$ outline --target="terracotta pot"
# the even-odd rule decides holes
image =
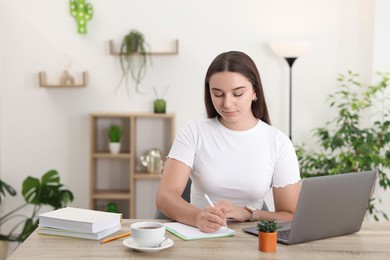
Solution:
[[[276,252],[277,238],[277,232],[270,233],[260,232],[258,237],[259,239],[259,250],[263,252]]]

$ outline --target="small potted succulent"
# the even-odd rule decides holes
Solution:
[[[277,236],[277,229],[279,229],[279,227],[276,220],[272,219],[273,220],[262,220],[257,224],[257,228],[259,232],[258,239],[259,237],[259,250],[265,252],[276,252]]]
[[[109,145],[109,149],[111,153],[116,154],[118,154],[120,150],[121,145],[120,140],[121,142],[122,132],[122,128],[118,125],[111,125],[108,132],[109,141],[110,141]]]

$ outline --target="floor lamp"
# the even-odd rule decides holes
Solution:
[[[293,65],[297,58],[307,51],[311,47],[311,42],[271,42],[270,45],[272,50],[279,56],[286,60],[289,66],[289,137],[292,141],[292,69]]]

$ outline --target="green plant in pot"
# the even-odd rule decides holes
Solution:
[[[120,211],[119,211],[117,203],[113,202],[109,202],[106,206],[106,207],[105,211],[110,212],[116,213],[120,213]]]
[[[59,173],[55,170],[50,170],[42,176],[40,180],[34,177],[29,176],[23,181],[22,188],[22,193],[25,203],[0,217],[0,227],[3,227],[12,221],[16,222],[12,228],[6,234],[2,233],[0,235],[0,240],[15,241],[22,242],[38,227],[38,212],[43,205],[47,205],[53,207],[53,209],[63,208],[73,201],[73,193],[69,190],[64,188],[60,181]],[[12,196],[17,195],[16,191],[9,185],[0,179],[0,203],[4,200],[7,193]],[[26,216],[18,212],[28,206],[32,206],[32,212],[30,216]],[[18,231],[19,226],[22,226],[22,230]]]
[[[166,113],[166,101],[164,98],[165,95],[169,88],[169,84],[165,89],[162,95],[160,97],[159,95],[156,88],[154,86],[153,89],[154,93],[156,98],[153,103],[153,109],[154,113]]]
[[[148,43],[147,43],[143,34],[137,30],[132,30],[126,35],[125,35],[122,41],[119,54],[120,64],[122,72],[122,76],[118,87],[124,82],[128,87],[128,80],[130,75],[135,84],[135,89],[137,93],[141,93],[139,86],[146,74],[148,62],[148,55],[151,63],[150,51],[150,47]],[[127,88],[128,95],[130,95],[129,89]]]
[[[330,108],[336,110],[336,116],[324,126],[313,130],[313,136],[318,139],[319,147],[316,151],[306,149],[304,144],[295,146],[300,165],[301,175],[304,178],[315,176],[337,174],[352,172],[367,171],[375,168],[378,172],[378,184],[381,189],[385,190],[390,187],[390,180],[388,176],[390,169],[390,108],[389,73],[378,73],[379,83],[367,86],[357,81],[358,74],[349,71],[346,75],[342,74],[338,77],[339,89],[328,97]],[[374,197],[369,201],[368,211],[377,221],[381,216],[388,221],[387,213],[377,209],[377,204],[380,199]],[[365,117],[366,123],[362,122]]]
[[[278,225],[277,221],[274,219],[270,220],[260,220],[258,224],[257,225],[257,229],[259,232],[259,237],[258,235],[259,243],[259,250],[265,252],[275,252],[276,250],[277,238],[277,231],[280,227]]]
[[[119,153],[121,145],[120,143],[122,135],[122,128],[118,125],[111,125],[108,132],[109,141],[110,141],[109,145],[109,149],[111,153],[115,154]]]

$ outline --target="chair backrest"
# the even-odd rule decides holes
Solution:
[[[190,199],[191,187],[192,182],[190,178],[189,178],[185,188],[181,196],[186,201],[190,203]],[[155,215],[155,219],[171,219],[168,217],[163,213],[159,210],[157,208]],[[261,210],[266,211],[268,211],[268,208],[265,202],[264,202]]]
[[[192,182],[190,178],[189,178],[185,188],[181,196],[184,200],[190,203],[190,199],[191,187]],[[157,208],[155,215],[155,219],[169,219],[169,217],[168,217],[158,209]]]

